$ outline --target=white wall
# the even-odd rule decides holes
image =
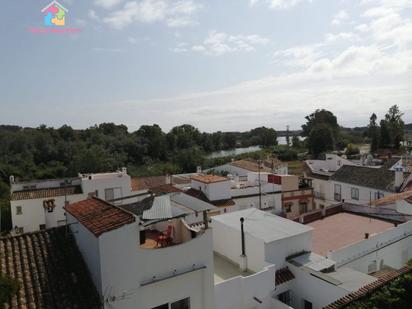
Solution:
[[[319,179],[315,178],[312,178],[312,185],[314,190],[315,198],[315,202],[318,204],[316,208],[319,208],[320,205],[324,205],[326,207],[337,203],[334,199],[334,193],[332,183],[328,180]]]
[[[81,253],[91,275],[93,281],[97,290],[101,295],[103,294],[102,285],[100,257],[99,240],[87,229],[74,218],[71,214],[67,213],[67,223],[75,238],[78,248]]]
[[[271,295],[275,288],[275,265],[271,265],[257,273],[246,277],[238,276],[222,282],[215,285],[215,291],[216,309],[248,309],[252,308],[267,309],[273,309]],[[255,297],[262,301],[262,305],[252,298]]]
[[[156,249],[140,249],[139,244],[139,238],[138,223],[133,223],[103,234],[99,238],[100,261],[101,267],[101,277],[103,296],[106,300],[105,308],[127,309],[132,308],[149,309],[162,304],[179,300],[187,297],[191,297],[191,309],[208,309],[214,307],[213,261],[212,240],[212,231],[208,230],[202,235],[185,243],[171,247]],[[205,265],[205,269],[197,270],[144,286],[141,284],[153,278],[163,278],[176,272],[178,274]],[[86,246],[83,250],[88,250]]]
[[[58,221],[66,220],[64,208],[66,198],[69,203],[76,202],[85,199],[84,195],[80,194],[63,196],[37,199],[21,200],[13,200],[10,202],[11,208],[13,229],[15,226],[24,228],[24,232],[30,232],[37,231],[41,228],[39,226],[47,223],[46,228],[56,227],[58,225]],[[49,200],[54,199],[56,207],[54,209],[50,214],[43,206],[43,201]],[[22,214],[17,216],[16,212],[16,206],[22,206]]]
[[[240,256],[242,252],[241,241],[241,232],[213,219],[211,225],[213,229],[213,250],[223,256],[235,263],[239,265],[241,261]],[[264,244],[262,240],[256,238],[245,232],[245,248],[247,259],[247,268],[256,272],[260,271],[270,264],[265,262],[264,248]]]
[[[389,195],[394,193],[392,193],[387,191],[377,190],[376,189],[359,186],[333,181],[331,181],[331,184],[332,200],[334,200],[334,185],[336,184],[340,184],[341,186],[341,193],[342,199],[344,199],[346,203],[351,203],[361,205],[363,205],[370,202],[375,200],[375,194],[376,192],[380,192],[382,198],[382,194],[385,196]],[[351,188],[358,188],[359,190],[359,200],[352,199],[351,192]]]
[[[321,309],[325,306],[348,294],[349,293],[345,290],[313,276],[308,272],[288,263],[288,266],[296,278],[290,283],[293,291],[291,296],[292,300],[291,306],[296,309],[304,309],[304,300],[310,301],[313,305],[313,309]]]
[[[98,192],[98,197],[104,200],[105,198],[105,189],[109,189],[113,188],[116,189],[114,199],[119,198],[131,195],[131,180],[130,176],[121,172],[116,173],[102,174],[94,174],[86,175],[86,177],[82,177],[82,187],[83,191],[86,196],[90,193]]]
[[[282,195],[281,193],[277,193],[275,194],[268,194],[262,195],[262,209],[273,207],[274,208],[274,212],[278,213],[282,211]],[[244,197],[235,198],[233,199],[236,205],[236,210],[241,210],[253,207],[258,208],[259,208],[259,196],[252,196],[250,197]]]
[[[265,260],[270,263],[276,264],[278,268],[282,268],[284,265],[287,257],[300,252],[305,251],[309,252],[312,248],[312,232],[308,230],[308,232],[290,237],[274,241],[274,242],[265,244]]]
[[[222,181],[214,183],[210,183],[208,184],[198,181],[192,179],[191,182],[191,188],[202,191],[210,201],[213,201],[229,199],[231,198],[231,193],[230,191],[231,183],[229,179],[226,181]]]
[[[396,269],[401,268],[408,260],[412,258],[412,221],[411,221],[378,234],[370,236],[369,239],[365,239],[356,243],[328,253],[328,257],[336,262],[337,267],[345,266],[359,271],[364,273],[368,273],[368,266],[376,260],[377,270],[379,270],[381,265],[386,265]]]

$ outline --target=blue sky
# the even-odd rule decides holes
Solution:
[[[65,0],[60,1],[69,11],[66,15],[66,28],[82,28],[78,34],[35,34],[28,32],[29,27],[43,28],[41,10],[49,2],[36,0],[3,0],[0,12],[0,108],[0,123],[35,126],[43,123],[52,126],[70,125],[76,128],[83,128],[102,122],[124,123],[133,131],[143,124],[157,123],[166,130],[176,125],[190,123],[205,131],[226,130],[245,130],[263,125],[281,129],[288,125],[297,129],[304,121],[304,116],[318,108],[325,108],[334,112],[343,126],[365,125],[373,110],[380,118],[391,105],[398,104],[405,114],[404,119],[412,123],[412,0],[217,0],[95,0],[91,1]]]

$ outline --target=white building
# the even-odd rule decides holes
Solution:
[[[253,172],[273,173],[277,174],[288,175],[288,167],[287,163],[283,163],[277,160],[270,161],[266,160],[260,162],[253,160],[248,160],[244,159],[230,162],[223,165],[212,168],[211,170],[217,173],[227,173],[235,177],[239,177],[241,180],[247,178],[248,173]]]
[[[215,215],[250,208],[259,208],[263,210],[280,213],[282,210],[282,199],[281,186],[273,183],[268,183],[268,173],[261,173],[249,172],[243,181],[228,178],[223,176],[199,174],[191,177],[190,189],[185,193],[203,200],[216,206],[218,210],[209,215]]]
[[[76,202],[86,198],[90,195],[94,195],[106,200],[115,200],[131,194],[131,180],[125,168],[124,170],[112,173],[90,174],[79,174],[78,178],[64,179],[42,180],[26,182],[16,182],[13,176],[10,177],[11,193],[11,202],[10,200],[13,227],[16,233],[31,232],[39,230],[58,226],[66,224],[66,219],[65,212],[63,208],[67,204]]]
[[[365,166],[359,165],[335,155],[327,155],[326,160],[309,160],[305,161],[305,176],[312,179],[312,185],[314,189],[315,201],[318,208],[329,206],[343,201],[354,204],[363,205],[398,191],[404,182],[407,173],[399,159],[390,159],[381,166]]]
[[[97,289],[103,300],[104,308],[129,309],[133,308],[146,309],[205,309],[214,308],[212,232],[210,229],[194,229],[189,227],[184,218],[188,210],[171,203],[167,197],[151,198],[134,205],[124,205],[124,209],[96,198],[89,199],[66,206],[68,224],[74,235]],[[205,203],[195,208],[200,212],[209,210],[209,206]],[[170,227],[171,233],[164,239],[160,239],[161,234]]]
[[[341,205],[324,209],[322,218],[313,220],[313,213],[308,213],[309,224],[303,225],[254,209],[245,210],[219,216],[212,218],[214,245],[215,252],[238,267],[243,268],[246,262],[248,272],[242,274],[243,280],[247,280],[252,273],[266,271],[265,267],[276,265],[276,288],[269,291],[268,287],[260,287],[261,293],[266,292],[266,296],[261,299],[262,308],[277,308],[278,300],[296,309],[314,308],[321,309],[352,293],[368,290],[382,275],[394,272],[403,267],[412,256],[412,222],[394,224],[381,219],[365,217],[364,213],[360,215],[342,212]],[[241,227],[240,218],[244,218],[245,258],[242,253]],[[216,292],[216,302],[228,302],[223,295]],[[272,299],[272,307],[265,307]],[[226,282],[226,287],[230,290],[230,285]],[[221,308],[231,308],[229,305]]]

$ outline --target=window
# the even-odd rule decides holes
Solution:
[[[180,300],[176,302],[171,303],[171,309],[190,309],[190,298],[186,298],[181,300]]]
[[[169,303],[164,304],[156,307],[151,308],[154,309],[190,309],[190,298],[186,298],[175,302]]]
[[[292,210],[291,211],[292,204],[288,203],[290,204],[285,204],[284,209],[285,207],[285,211],[286,213],[290,213]]]
[[[105,189],[105,199],[106,201],[110,201],[114,199],[114,189],[112,188],[108,189]]]
[[[342,198],[341,193],[341,185],[339,184],[335,184],[334,187],[334,197],[335,201],[339,201],[340,202]]]
[[[54,198],[49,200],[44,200],[43,203],[44,210],[45,209],[49,212],[47,213],[52,213],[55,207],[56,207]]]
[[[278,295],[278,300],[285,304],[290,305],[291,299],[290,295],[290,291],[286,291]]]
[[[351,198],[354,200],[359,200],[359,189],[357,188],[351,188]]]
[[[376,192],[375,193],[375,200],[379,199],[384,197],[384,194],[378,191]]]
[[[16,206],[16,215],[22,215],[22,206]]]

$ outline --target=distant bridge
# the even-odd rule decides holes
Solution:
[[[299,136],[301,135],[303,131],[301,130],[290,130],[289,132],[289,136],[291,137],[295,136]],[[277,132],[277,136],[280,137],[286,137],[288,133],[287,131],[275,131]]]

